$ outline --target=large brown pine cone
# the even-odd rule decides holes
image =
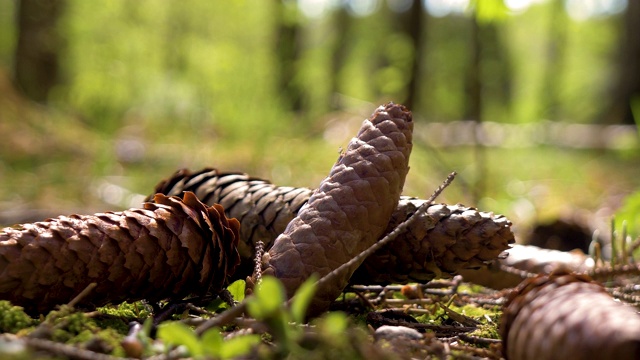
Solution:
[[[84,215],[61,216],[54,219],[2,229],[0,233],[0,297],[23,307],[30,313],[46,312],[56,305],[67,303],[94,281],[98,285],[80,303],[86,306],[96,306],[123,301],[177,299],[193,294],[217,293],[224,287],[240,261],[237,249],[239,234],[239,222],[226,217],[220,204],[208,208],[191,193],[184,193],[184,199],[157,194],[154,203],[147,203],[140,209]]]
[[[398,202],[409,168],[408,163],[412,145],[412,133],[413,125],[411,113],[403,106],[390,103],[376,109],[372,116],[364,121],[357,136],[351,140],[346,150],[334,165],[329,174],[321,183],[282,234],[277,237],[265,258],[264,273],[274,275],[282,281],[288,297],[292,297],[299,286],[313,274],[323,277],[349,261],[374,244],[383,233]],[[309,315],[315,315],[325,310],[342,292],[359,263],[355,263],[352,267],[336,275],[332,280],[318,286],[316,293],[309,306]]]

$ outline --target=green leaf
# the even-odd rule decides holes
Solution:
[[[203,333],[201,339],[201,343],[203,354],[208,356],[215,357],[220,357],[224,345],[225,347],[223,337],[220,332],[219,329],[215,327],[210,329]]]
[[[147,337],[149,337],[151,333],[153,326],[153,321],[152,317],[149,316],[144,322],[143,324],[142,333],[143,334]]]
[[[262,278],[261,284],[257,288],[252,299],[247,304],[249,313],[255,318],[259,320],[264,320],[275,315],[282,307],[284,302],[285,294],[283,286],[279,280],[274,277],[268,276]]]
[[[321,320],[318,326],[323,334],[329,337],[340,336],[347,330],[348,324],[348,319],[345,313],[337,311],[326,314]]]
[[[627,223],[627,229],[632,238],[640,236],[640,191],[631,194],[626,197],[621,208],[616,213],[615,220],[616,222],[615,227],[618,229],[622,229],[622,224],[625,220]]]
[[[231,284],[227,287],[227,289],[231,294],[233,296],[234,300],[239,302],[243,300],[245,295],[245,289],[246,285],[244,280],[237,280]]]
[[[260,335],[254,334],[249,335],[239,336],[231,338],[224,342],[224,346],[220,350],[219,356],[223,359],[229,359],[238,357],[249,353],[252,349],[255,346],[261,342],[261,338]]]
[[[192,357],[202,355],[202,346],[200,341],[194,332],[187,326],[179,322],[170,322],[160,326],[157,333],[157,337],[166,343],[174,345],[182,345],[186,347]]]
[[[228,306],[226,302],[220,298],[218,297],[207,304],[205,308],[209,311],[213,312],[217,312],[221,310],[221,309],[225,309],[229,307]]]
[[[313,274],[300,286],[296,293],[291,302],[290,309],[291,314],[293,321],[300,324],[304,323],[306,315],[307,309],[315,293],[315,284],[318,278],[317,274]]]

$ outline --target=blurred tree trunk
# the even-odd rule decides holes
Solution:
[[[185,73],[188,67],[187,55],[189,52],[186,43],[184,40],[191,31],[189,17],[191,16],[190,12],[193,8],[193,4],[187,7],[183,2],[170,2],[168,5],[170,10],[167,13],[166,24],[167,22],[165,39],[166,45],[164,49],[165,68],[171,73],[180,74]]]
[[[425,25],[427,18],[422,0],[413,0],[410,9],[398,16],[401,31],[409,37],[413,46],[414,52],[409,71],[409,80],[407,96],[403,104],[410,109],[414,109],[419,102],[421,78],[421,63],[426,45],[426,38],[424,34]]]
[[[46,1],[36,0],[18,0],[18,7],[17,21],[18,29],[18,36],[14,60],[14,74],[16,83],[26,96],[38,102],[46,102],[49,92],[60,81],[59,60],[59,52],[62,44],[62,40],[57,30],[57,23],[64,11],[64,0],[50,0]]]
[[[465,119],[473,120],[478,122],[482,122],[482,73],[482,68],[481,59],[483,43],[481,37],[482,27],[478,22],[477,17],[473,14],[471,20],[471,32],[469,62],[465,85],[466,99]]]
[[[348,37],[350,32],[352,20],[351,16],[348,13],[345,6],[340,6],[335,12],[333,27],[335,35],[334,49],[332,54],[331,69],[331,93],[329,98],[330,104],[330,108],[334,110],[340,110],[342,106],[340,99],[338,95],[341,93],[340,84],[341,72],[348,54]]]
[[[482,70],[485,75],[482,78],[482,88],[486,88],[487,95],[490,99],[485,102],[491,101],[495,106],[500,106],[500,113],[507,113],[511,106],[512,100],[512,66],[508,52],[501,36],[499,22],[492,22],[482,26],[481,34],[483,46],[482,61]]]
[[[468,68],[466,79],[466,101],[465,118],[476,122],[476,126],[479,127],[483,120],[482,116],[483,104],[482,79],[482,54],[483,48],[482,35],[483,25],[479,24],[475,11],[471,17],[470,62]],[[477,203],[484,194],[486,171],[486,163],[485,150],[478,140],[478,131],[476,131],[475,151],[474,151],[476,170],[476,175],[472,190],[472,199],[473,203]]]
[[[541,119],[557,120],[561,112],[561,107],[559,97],[559,90],[560,80],[562,77],[565,59],[565,53],[567,34],[567,24],[566,13],[564,10],[564,2],[560,0],[553,0],[550,7],[549,24],[547,38],[547,51],[545,71],[543,77],[543,81],[541,99],[541,111],[540,115]]]
[[[469,62],[466,79],[466,98],[465,119],[475,121],[477,127],[475,134],[475,151],[476,177],[472,192],[473,201],[477,203],[484,195],[488,178],[485,148],[481,141],[481,126],[488,112],[495,117],[508,112],[511,101],[511,65],[504,45],[500,37],[498,22],[494,21],[487,21],[479,22],[476,11],[471,18],[471,26],[469,58]]]
[[[466,108],[464,112],[465,118],[482,122],[485,111],[490,105],[497,106],[501,109],[509,107],[511,102],[511,64],[500,35],[498,23],[494,22],[487,22],[479,23],[474,16],[471,21],[471,33],[469,61],[465,84],[466,94]]]
[[[297,6],[295,2],[279,0],[274,0],[277,1],[275,15],[275,23],[277,27],[275,34],[276,54],[277,62],[276,66],[279,89],[286,106],[292,111],[299,112],[302,110],[302,91],[296,81],[297,67],[297,62],[300,56],[301,50],[300,34],[301,30],[297,14],[291,14]]]
[[[632,102],[640,103],[640,5],[640,1],[631,0],[627,2],[627,8],[623,20],[623,31],[619,45],[619,68],[618,78],[613,91],[613,96],[607,112],[603,117],[604,121],[608,123],[617,123],[634,124],[634,119],[631,106]],[[635,120],[640,122],[640,118]]]

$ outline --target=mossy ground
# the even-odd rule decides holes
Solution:
[[[264,359],[287,354],[287,358],[323,359],[336,358],[365,359],[395,359],[418,353],[428,354],[435,341],[433,334],[426,333],[425,340],[412,342],[407,349],[400,349],[395,341],[374,341],[373,330],[367,323],[366,312],[356,312],[348,314],[342,311],[332,311],[314,320],[307,326],[289,325],[292,329],[273,338],[269,329],[273,321],[266,319],[263,325],[256,327],[263,329],[261,344],[246,345],[252,348],[247,350],[253,358]],[[83,349],[116,357],[132,356],[126,341],[132,322],[142,323],[151,319],[150,307],[143,302],[129,303],[103,307],[89,312],[78,310],[65,306],[37,319],[31,318],[17,306],[12,306],[8,301],[0,301],[0,325],[4,334],[15,334],[20,338],[37,338],[79,349]],[[477,329],[469,335],[486,338],[496,339],[499,309],[485,309],[472,304],[450,304],[449,309],[479,322]],[[54,351],[44,352],[35,352],[24,346],[23,351],[7,350],[7,346],[0,346],[0,357],[16,359],[27,358],[66,358],[65,354],[58,354]],[[426,307],[433,308],[432,313],[414,317],[421,323],[435,325],[451,325],[452,319],[437,303]],[[144,331],[133,337],[142,347],[142,353],[150,356],[166,350],[167,346],[158,346],[162,341],[153,339],[148,332]],[[223,334],[242,337],[247,328],[238,324],[224,326]],[[197,314],[182,313],[174,316],[170,321],[183,320],[197,318]],[[349,293],[342,300],[357,301],[357,297]],[[187,326],[188,331],[192,333],[196,326]],[[394,299],[405,296],[393,294]],[[227,307],[218,306],[221,312]],[[283,342],[289,343],[284,349]],[[383,310],[383,305],[377,310]]]

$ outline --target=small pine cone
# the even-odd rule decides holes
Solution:
[[[243,261],[236,273],[237,278],[243,279],[253,273],[253,261],[258,241],[262,241],[266,250],[270,248],[275,238],[283,232],[288,224],[295,216],[303,205],[307,203],[313,191],[307,188],[281,187],[264,180],[252,177],[245,174],[220,172],[215,169],[206,168],[197,172],[192,173],[184,169],[177,172],[170,178],[159,183],[156,187],[154,193],[159,193],[181,197],[184,191],[192,191],[204,204],[211,204],[220,203],[224,208],[227,216],[240,220],[240,233],[241,239],[237,248]]]
[[[595,263],[591,257],[578,250],[568,252],[542,248],[531,245],[516,244],[510,248],[506,257],[494,260],[489,267],[478,270],[465,270],[459,271],[465,280],[471,282],[496,289],[512,288],[518,285],[527,273],[542,274],[548,274],[559,271],[584,273],[593,269]]]
[[[463,269],[473,269],[481,267],[491,260],[495,259],[515,241],[510,227],[511,223],[503,216],[480,211],[459,205],[433,205],[420,214],[418,218],[402,237],[402,241],[396,240],[367,258],[350,280],[354,283],[405,283],[411,281],[421,282],[440,277],[444,274],[454,274]],[[387,228],[387,232],[391,231],[415,212],[426,201],[417,199],[401,199],[398,209],[403,209],[405,213],[395,212]]]
[[[328,177],[323,180],[318,188],[281,235],[276,239],[268,254],[263,274],[273,274],[282,281],[288,297],[292,297],[299,286],[314,273],[321,277],[328,274],[353,258],[375,243],[383,233],[397,204],[409,169],[408,163],[412,145],[412,133],[413,125],[411,113],[403,106],[391,103],[377,108],[370,118],[364,121],[357,137],[351,140],[348,147],[333,167]],[[316,315],[328,308],[329,304],[335,300],[347,285],[358,263],[317,289],[309,307],[310,316]]]
[[[640,317],[635,309],[613,299],[600,284],[595,283],[586,275],[559,273],[560,274],[543,275],[523,281],[504,306],[500,329],[505,357],[510,360],[541,359],[574,359],[578,360],[597,359],[640,359]]]
[[[185,193],[183,200],[158,194],[154,203],[145,203],[144,208],[90,215],[72,215],[0,230],[0,297],[23,307],[32,314],[43,313],[71,300],[94,281],[97,285],[80,303],[89,307],[124,301],[180,299],[188,295],[201,295],[220,292],[240,260],[236,249],[239,237],[239,222],[234,219],[227,219],[221,205],[207,207],[191,193]]]

